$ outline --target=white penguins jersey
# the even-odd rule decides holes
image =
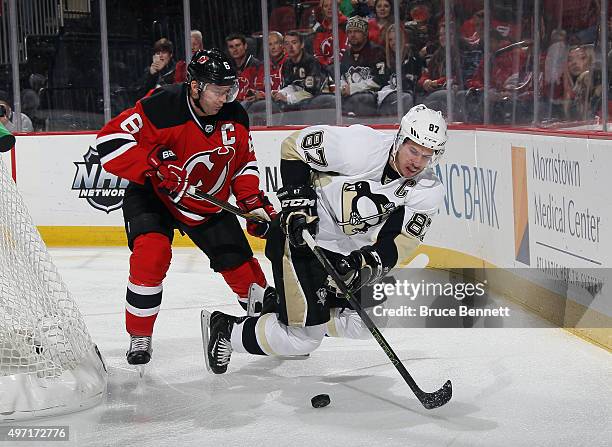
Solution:
[[[444,188],[432,169],[428,168],[410,180],[400,176],[389,167],[388,160],[395,137],[362,125],[343,127],[316,125],[295,132],[284,141],[282,147],[282,158],[286,160],[301,160],[307,163],[312,170],[312,185],[316,191],[318,200],[319,227],[316,241],[323,248],[346,255],[352,251],[367,245],[375,245],[380,256],[389,260],[385,264],[390,268],[410,256],[423,238],[444,197]]]

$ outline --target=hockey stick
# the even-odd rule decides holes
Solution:
[[[260,216],[252,213],[242,211],[241,209],[215,197],[215,196],[202,192],[193,185],[189,185],[184,193],[193,198],[207,201],[225,210],[243,218],[260,222],[265,222],[267,221]],[[157,171],[157,176],[163,181],[163,176]]]
[[[416,383],[374,323],[365,311],[359,302],[340,277],[336,270],[322,250],[316,243],[306,228],[302,233],[304,240],[340,290],[345,296],[351,306],[359,315],[374,338],[376,340],[397,370],[419,400],[426,409],[431,409],[439,407],[447,403],[452,398],[452,385],[450,380],[447,380],[445,384],[435,392],[429,393],[423,391]]]
[[[225,210],[243,218],[260,222],[265,222],[267,221],[258,215],[251,213],[242,211],[241,209],[215,197],[212,195],[203,192],[193,186],[189,186],[186,190],[186,194],[194,198],[207,201]]]

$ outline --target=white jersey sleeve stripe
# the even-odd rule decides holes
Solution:
[[[130,149],[138,144],[137,142],[133,141],[134,142],[127,143],[119,147],[106,155],[101,157],[100,160],[103,165],[122,155]]]

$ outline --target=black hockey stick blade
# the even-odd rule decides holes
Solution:
[[[253,220],[261,222],[265,222],[266,220],[255,214],[243,211],[239,208],[215,197],[212,195],[203,192],[193,186],[189,186],[186,191],[187,195],[200,200],[205,200],[223,209],[236,215],[244,218],[249,220]]]
[[[407,384],[421,403],[427,409],[433,409],[441,406],[447,403],[452,397],[452,384],[449,379],[439,390],[429,393],[423,391],[414,380],[401,361],[390,346],[380,331],[363,308],[360,303],[342,280],[336,270],[320,247],[316,243],[306,228],[302,234],[305,241],[342,293],[357,312],[368,329]]]

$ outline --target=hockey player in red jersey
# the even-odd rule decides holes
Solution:
[[[260,188],[257,163],[250,137],[248,115],[235,99],[238,89],[237,75],[229,59],[216,49],[195,52],[188,67],[186,83],[160,87],[109,122],[98,134],[97,147],[104,169],[130,181],[123,202],[123,212],[129,248],[132,252],[126,299],[126,328],[132,339],[126,360],[131,364],[145,364],[150,360],[153,327],[162,300],[162,283],[171,262],[171,247],[175,227],[188,236],[209,258],[211,268],[222,275],[245,309],[251,292],[262,296],[267,284],[263,273],[235,216],[204,200],[193,198],[188,191],[192,186],[225,202],[232,194],[242,210],[257,214],[268,221],[277,214]],[[268,223],[249,223],[247,230],[251,235],[263,237],[268,230]]]

